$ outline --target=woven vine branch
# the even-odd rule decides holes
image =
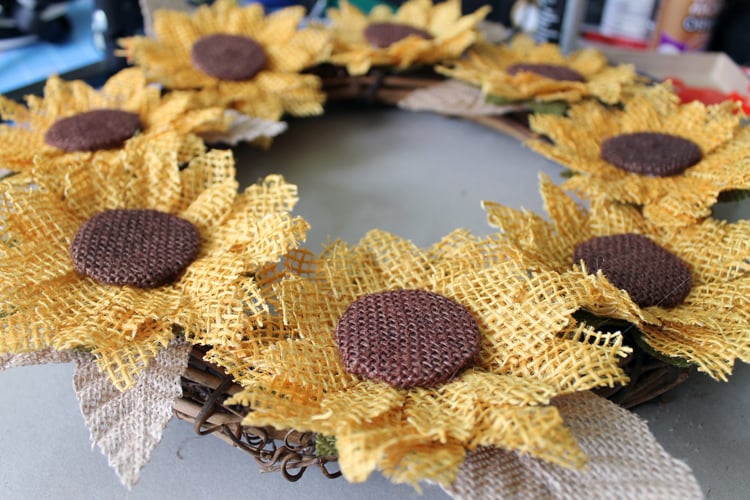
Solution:
[[[284,478],[292,482],[299,480],[307,469],[316,466],[326,478],[336,478],[342,474],[337,470],[329,470],[328,464],[338,461],[336,456],[317,456],[316,451],[316,435],[312,433],[304,433],[293,430],[280,430],[269,427],[253,427],[241,425],[248,409],[240,406],[230,406],[223,404],[226,399],[240,390],[239,386],[221,369],[204,361],[205,348],[194,347],[190,355],[189,365],[182,379],[183,397],[175,402],[174,410],[175,416],[193,424],[195,432],[200,435],[213,435],[238,448],[252,455],[264,472],[280,472]]]

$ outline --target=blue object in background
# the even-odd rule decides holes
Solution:
[[[68,16],[72,25],[72,33],[67,42],[58,44],[40,41],[21,47],[0,52],[0,93],[4,94],[43,81],[52,74],[62,74],[99,63],[103,60],[103,53],[96,48],[93,42],[91,26],[91,19],[93,8],[93,0],[74,0],[69,3]]]

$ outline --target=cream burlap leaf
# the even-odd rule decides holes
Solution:
[[[174,401],[182,395],[180,377],[187,367],[190,344],[183,339],[175,339],[155,357],[140,374],[135,384],[128,390],[122,391],[115,387],[107,375],[101,372],[93,356],[89,355],[78,359],[73,381],[75,390],[86,425],[90,431],[92,447],[98,445],[123,484],[130,488],[138,481],[142,467],[148,462],[154,449],[161,439],[163,431],[172,416]]]
[[[529,456],[490,447],[482,447],[468,454],[454,483],[444,489],[456,499],[494,498],[527,499],[631,498],[636,499],[703,499],[700,487],[686,464],[670,456],[657,442],[644,421],[634,414],[604,399],[587,392],[579,392],[557,398],[554,403],[588,459],[587,467],[582,470],[567,469]]]
[[[422,89],[414,90],[397,104],[400,108],[413,111],[428,111],[453,116],[498,115],[527,110],[527,106],[518,104],[510,105],[497,105],[487,102],[485,97],[479,88],[456,80],[451,79]]]
[[[251,142],[265,138],[273,138],[287,130],[287,123],[283,122],[252,117],[232,110],[226,110],[225,113],[232,118],[228,130],[222,131],[209,131],[201,134],[201,136],[208,144],[223,143],[234,146],[242,142]]]

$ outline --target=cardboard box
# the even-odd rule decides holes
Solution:
[[[711,87],[726,93],[736,92],[750,99],[750,79],[746,73],[724,53],[698,52],[689,52],[677,54],[667,54],[619,49],[597,47],[614,62],[634,64],[638,71],[658,79],[665,79],[671,77],[676,77],[689,85],[699,87]]]

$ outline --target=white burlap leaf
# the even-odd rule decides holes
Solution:
[[[229,129],[222,133],[216,132],[207,132],[202,134],[202,137],[206,143],[221,143],[234,146],[242,142],[250,142],[262,138],[273,138],[286,131],[287,127],[286,122],[281,122],[261,119],[242,114],[234,110],[226,110],[225,113],[231,116],[232,120]]]
[[[580,471],[568,469],[539,460],[530,456],[488,447],[478,449],[468,454],[457,479],[446,491],[456,499],[498,498],[519,499],[572,499],[589,498],[634,499],[703,499],[700,487],[686,464],[670,456],[658,443],[648,429],[647,424],[636,415],[587,391],[557,398],[555,404],[589,460],[586,469]]]
[[[142,468],[149,460],[154,449],[161,439],[165,427],[172,416],[174,401],[182,395],[180,378],[187,367],[190,345],[183,339],[173,340],[167,348],[163,349],[140,375],[135,385],[125,392],[119,391],[105,374],[101,373],[93,356],[79,359],[73,379],[73,384],[85,422],[91,434],[92,447],[98,445],[123,484],[130,488],[137,482]]]
[[[453,116],[493,116],[528,110],[528,106],[518,105],[497,105],[486,102],[480,89],[457,80],[450,79],[422,89],[415,90],[397,104],[400,108],[415,111],[428,111]]]
[[[0,371],[12,368],[57,363],[67,363],[72,362],[90,355],[72,350],[58,351],[51,349],[44,349],[44,350],[27,353],[15,354],[8,354],[0,356]]]

